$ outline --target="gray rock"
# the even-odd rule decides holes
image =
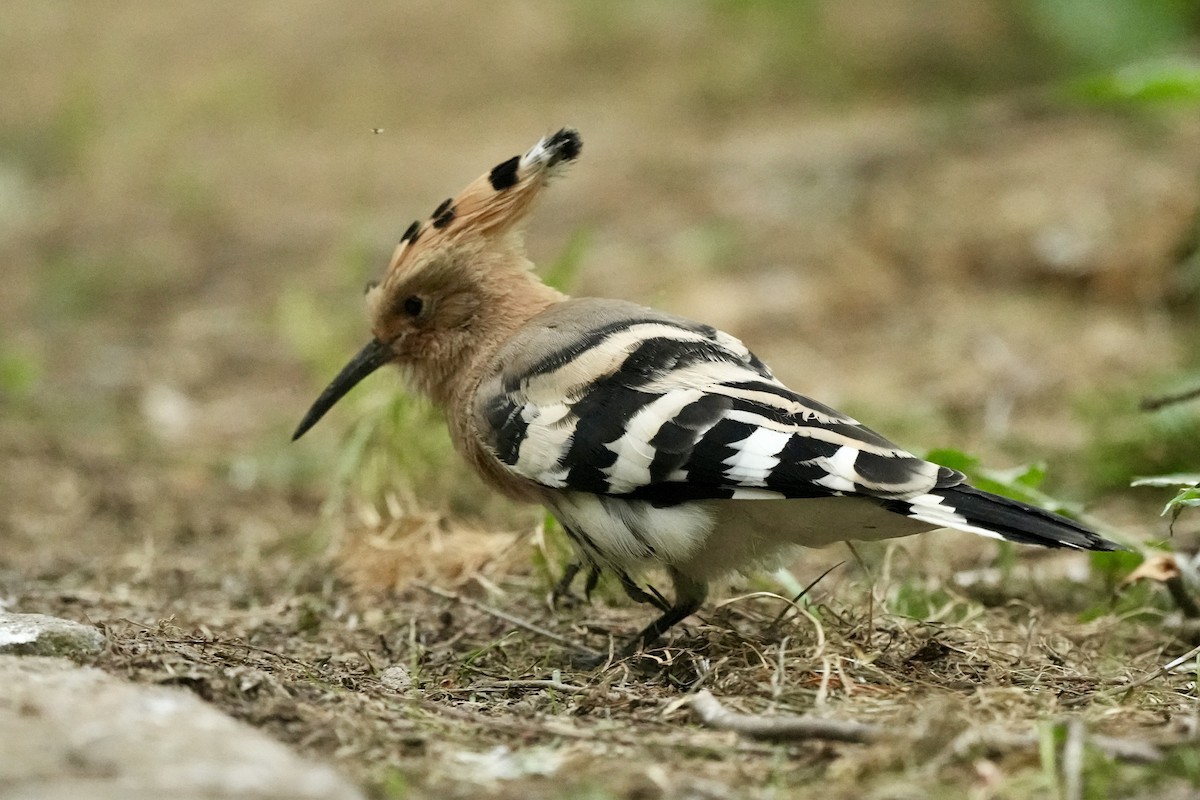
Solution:
[[[0,612],[0,654],[32,656],[66,656],[94,654],[104,648],[105,636],[96,628],[60,618],[39,614],[24,614]]]
[[[224,714],[185,690],[129,684],[93,668],[83,668],[59,658],[0,656],[0,800],[43,800],[75,798],[172,798],[176,800],[227,798],[262,800],[304,799],[361,800],[363,795],[328,766],[303,757],[251,727]]]
[[[407,667],[397,664],[388,667],[380,673],[380,682],[386,687],[394,691],[402,693],[407,692],[412,688],[412,679]]]

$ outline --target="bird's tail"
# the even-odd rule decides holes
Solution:
[[[902,500],[890,500],[883,503],[889,510],[940,527],[950,528],[998,539],[1047,547],[1067,547],[1084,550],[1107,551],[1126,549],[1102,537],[1078,522],[1029,504],[983,491],[966,484],[959,485],[936,488],[925,494]]]

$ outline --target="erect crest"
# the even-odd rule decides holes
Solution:
[[[552,135],[543,138],[523,155],[513,157],[497,165],[466,187],[458,196],[443,201],[427,220],[414,222],[406,230],[392,256],[387,273],[392,274],[400,265],[413,262],[423,254],[458,241],[499,237],[510,230],[525,217],[537,196],[550,179],[562,171],[562,166],[578,157],[583,144],[576,130],[565,127]]]
[[[522,220],[549,179],[580,154],[582,143],[576,130],[565,128],[544,138],[523,155],[503,161],[456,196],[441,203],[426,222],[414,222],[402,236],[382,281],[368,286],[367,301],[375,336],[341,371],[315,401],[292,436],[298,439],[356,384],[381,367],[398,359],[397,343],[411,340],[420,329],[424,310],[440,307],[440,319],[461,330],[461,320],[471,316],[473,305],[482,302],[477,292],[452,294],[437,296],[438,280],[472,274],[462,264],[470,264],[486,273],[490,265],[505,264],[523,269],[529,265],[516,247],[492,246]],[[556,291],[533,280],[526,288],[525,307],[531,300],[562,299]],[[519,317],[522,301],[511,297],[507,309],[511,319]],[[414,278],[424,285],[409,285]],[[471,259],[462,259],[463,253],[475,256]]]

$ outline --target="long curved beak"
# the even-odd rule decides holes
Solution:
[[[374,338],[348,363],[322,392],[305,415],[292,437],[292,441],[297,440],[322,418],[331,407],[355,386],[369,375],[392,360],[393,354],[389,347]]]

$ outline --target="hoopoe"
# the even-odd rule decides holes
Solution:
[[[319,396],[294,433],[298,439],[356,384],[385,364],[398,364],[445,414],[453,444],[490,486],[515,500],[545,505],[559,521],[594,581],[600,570],[612,570],[632,598],[658,606],[662,614],[631,641],[622,654],[633,654],[701,607],[712,579],[771,558],[790,545],[821,546],[844,540],[881,540],[945,527],[1023,544],[1109,551],[1120,547],[1070,519],[971,487],[960,472],[917,458],[848,416],[788,389],[740,340],[710,326],[620,300],[568,297],[538,280],[526,258],[519,226],[549,181],[580,155],[582,142],[576,130],[563,129],[489,171],[404,233],[381,281],[369,287],[366,298],[373,337]],[[664,567],[674,583],[674,601],[641,589],[632,577],[647,567]],[[563,578],[565,588],[581,567],[576,563]]]

